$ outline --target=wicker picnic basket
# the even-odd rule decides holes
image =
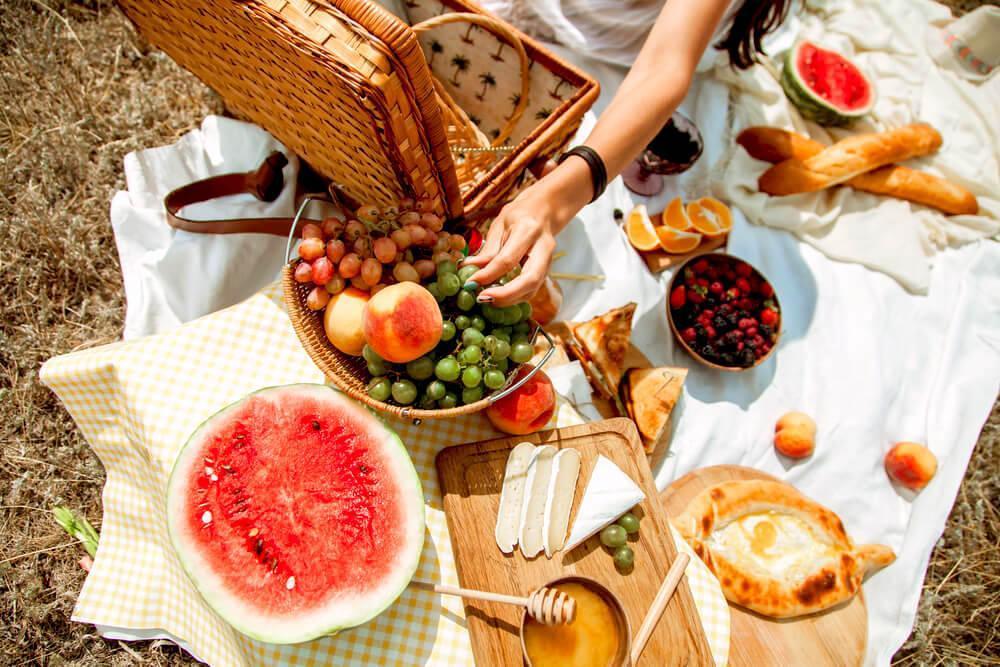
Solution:
[[[387,205],[408,197],[431,200],[434,211],[458,226],[509,201],[531,178],[530,172],[563,149],[598,95],[598,84],[527,37],[467,0],[405,0],[410,26],[371,0],[119,0],[119,5],[144,37],[217,91],[233,113],[265,128],[329,182],[329,191],[343,203]],[[283,272],[285,295],[294,329],[314,362],[342,391],[378,409],[414,419],[457,416],[484,409],[500,392],[471,405],[446,410],[418,410],[372,401],[365,391],[367,373],[363,361],[340,353],[327,342],[320,315],[306,308],[307,289],[293,280],[290,263]]]

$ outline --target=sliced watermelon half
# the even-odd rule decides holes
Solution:
[[[365,623],[390,606],[410,582],[420,559],[424,534],[424,505],[420,480],[400,439],[371,413],[327,385],[301,384],[263,389],[221,410],[195,429],[176,460],[167,488],[167,516],[169,535],[185,571],[208,604],[237,630],[262,641],[283,644],[302,642]]]
[[[860,117],[870,113],[875,104],[875,92],[873,84],[857,66],[846,57],[834,51],[821,48],[812,42],[803,40],[798,42],[787,52],[781,78],[781,84],[787,96],[804,117],[828,126],[848,126]]]

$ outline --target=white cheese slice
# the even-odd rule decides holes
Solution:
[[[507,460],[502,487],[495,531],[496,543],[503,553],[512,553],[518,541],[520,523],[527,469],[535,449],[534,445],[528,442],[522,442],[512,449]]]
[[[550,479],[543,522],[544,550],[548,559],[563,547],[567,534],[568,525],[581,464],[581,457],[576,449],[567,448],[559,451],[553,459],[553,467]]]
[[[614,521],[645,498],[644,494],[637,484],[613,462],[602,455],[599,455],[581,501],[572,530],[565,547],[567,551],[575,547]]]
[[[543,549],[543,520],[553,462],[557,449],[551,445],[536,448],[529,463],[526,478],[519,533],[519,545],[522,553],[527,559],[535,556]]]

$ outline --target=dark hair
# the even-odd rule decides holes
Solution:
[[[744,0],[734,14],[727,32],[723,38],[716,44],[717,48],[728,51],[731,66],[745,70],[757,61],[758,54],[763,53],[761,42],[766,35],[776,29],[784,19],[791,4],[789,0]]]

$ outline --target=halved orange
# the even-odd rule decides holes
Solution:
[[[688,231],[692,229],[692,222],[681,198],[677,197],[670,202],[664,210],[662,214],[662,221],[665,226],[682,231]]]
[[[691,251],[698,247],[702,240],[702,234],[695,232],[691,232],[675,229],[664,225],[655,228],[660,247],[668,253],[675,254],[683,254]]]
[[[687,213],[694,228],[706,236],[711,238],[728,233],[732,226],[732,216],[728,207],[720,201],[710,197],[704,197],[687,205]]]
[[[625,230],[630,243],[639,251],[650,251],[656,249],[659,245],[656,233],[647,212],[645,205],[638,205],[631,210],[625,222]]]

